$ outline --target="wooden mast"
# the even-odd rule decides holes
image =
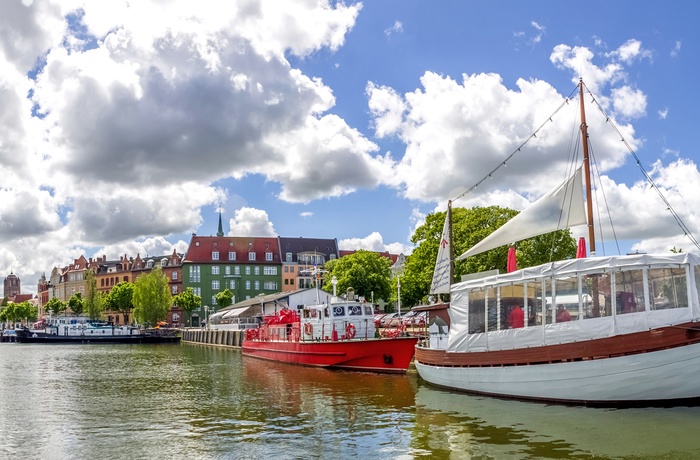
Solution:
[[[591,256],[595,256],[595,236],[593,216],[592,190],[588,143],[588,136],[583,94],[583,80],[580,78],[579,87],[581,122],[581,126],[580,126],[582,137],[583,157],[583,161],[586,184],[586,195],[588,228],[589,250]]]
[[[451,287],[454,282],[454,251],[453,245],[454,241],[453,237],[452,218],[452,201],[448,199],[447,216],[449,228],[449,284]]]

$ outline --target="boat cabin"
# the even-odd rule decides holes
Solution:
[[[363,302],[351,301],[317,305],[304,306],[301,311],[301,319],[303,334],[303,340],[339,340],[357,338],[375,338],[374,312],[371,304]]]
[[[700,278],[700,257],[690,254],[670,254],[666,255],[638,255],[567,260],[455,284],[451,288],[452,301],[449,309],[450,327],[448,343],[442,346],[449,351],[485,351],[549,345],[644,331],[664,325],[700,320],[700,308],[697,282]]]

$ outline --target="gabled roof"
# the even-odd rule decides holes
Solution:
[[[278,240],[276,237],[233,237],[201,236],[193,235],[190,244],[182,262],[187,263],[265,263],[280,264],[280,254]],[[269,252],[273,254],[273,261],[267,261],[264,255]],[[250,261],[248,253],[253,252],[257,255],[255,261]],[[229,260],[228,253],[233,251],[236,255],[234,260]],[[214,260],[211,254],[215,252],[219,252],[219,260]]]

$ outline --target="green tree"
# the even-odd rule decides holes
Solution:
[[[190,324],[191,315],[193,311],[201,307],[201,297],[194,294],[193,288],[189,287],[183,292],[175,296],[173,300],[173,304],[177,306],[187,313],[188,317],[186,325]]]
[[[55,316],[59,315],[67,310],[67,305],[58,298],[53,296],[44,306],[45,310],[51,312]]]
[[[233,292],[228,289],[219,292],[214,296],[217,304],[220,308],[224,308],[230,306],[232,303],[233,296]]]
[[[156,266],[150,273],[140,275],[136,280],[132,299],[134,307],[134,316],[137,322],[142,323],[149,323],[154,326],[158,321],[166,320],[168,311],[173,304],[167,276],[163,273],[160,266]]]
[[[86,277],[86,296],[84,300],[84,306],[91,320],[96,320],[101,317],[103,309],[103,295],[97,290],[95,276],[92,270],[88,270]]]
[[[19,322],[27,323],[28,322],[35,322],[38,318],[38,308],[32,305],[27,301],[19,303],[9,303],[0,313],[0,321],[6,321],[14,323]]]
[[[68,301],[68,305],[74,314],[78,316],[82,314],[84,309],[84,301],[80,292],[75,292]]]
[[[337,280],[337,294],[342,295],[350,287],[354,288],[354,293],[367,299],[371,299],[374,292],[374,299],[389,299],[391,292],[391,285],[390,281],[391,273],[391,260],[375,252],[361,250],[347,256],[327,262],[323,268],[328,271],[323,289],[328,292],[332,292],[333,287],[329,281],[334,275]]]
[[[105,298],[104,303],[106,310],[115,311],[121,312],[125,316],[129,315],[133,307],[133,295],[135,284],[127,281],[123,281],[112,287],[112,288]]]
[[[427,216],[425,224],[416,229],[411,241],[417,246],[407,259],[401,279],[401,305],[412,306],[425,301],[429,291],[445,218],[445,212],[439,212]],[[452,208],[452,225],[454,258],[458,256],[486,237],[513,217],[519,213],[515,210],[493,206],[488,207],[462,208]],[[576,257],[576,242],[571,236],[569,230],[561,230],[553,233],[538,236],[518,243],[516,255],[519,268],[523,268],[557,260]],[[455,263],[454,278],[456,282],[462,275],[496,269],[506,272],[508,247],[503,246]]]

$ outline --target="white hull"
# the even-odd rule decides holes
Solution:
[[[586,403],[623,403],[665,401],[700,398],[700,380],[698,373],[700,366],[700,343],[670,349],[612,358],[575,362],[517,366],[491,367],[446,367],[427,365],[416,361],[416,367],[421,377],[431,384],[463,391],[514,398]]]

